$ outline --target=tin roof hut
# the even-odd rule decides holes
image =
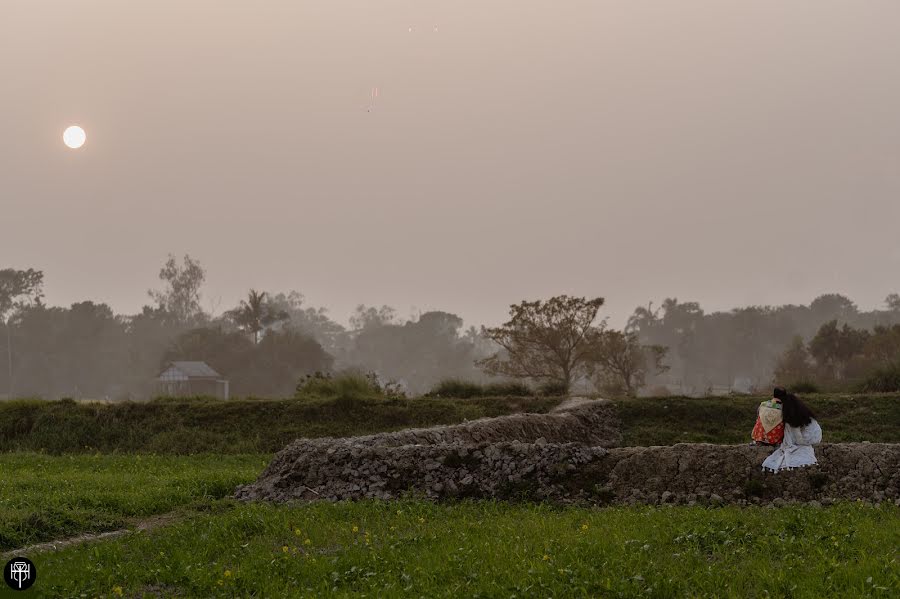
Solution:
[[[229,381],[203,361],[174,361],[169,363],[157,378],[159,395],[175,397],[210,396],[225,399],[229,399]]]

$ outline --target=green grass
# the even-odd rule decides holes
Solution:
[[[266,455],[241,455],[223,456],[201,455],[189,457],[140,455],[86,455],[57,457],[24,453],[0,454],[0,552],[39,542],[72,536],[86,532],[99,532],[124,527],[132,520],[167,512],[181,506],[218,499],[233,493],[235,486],[254,480],[271,457]]]
[[[367,596],[372,597],[536,597],[559,596],[610,597],[888,597],[900,594],[900,507],[843,503],[832,507],[744,508],[563,508],[529,504],[378,502],[278,506],[221,502],[217,513],[200,515],[148,533],[31,556],[39,573],[37,595],[68,597],[146,596],[233,597]]]
[[[107,404],[80,403],[69,400],[54,401],[24,400],[0,402],[0,451],[42,451],[55,454],[85,452],[139,452],[184,454],[201,453],[274,453],[298,437],[351,436],[399,429],[457,423],[465,420],[524,411],[544,413],[559,403],[559,398],[546,398],[400,399],[338,397],[334,398],[269,400],[251,399],[225,401],[210,399],[167,399],[148,402],[126,402]]]
[[[756,408],[763,398],[756,397],[674,398],[648,398],[616,401],[622,425],[623,445],[632,446],[669,445],[677,443],[708,443],[731,444],[748,442],[755,417]],[[862,441],[892,443],[900,443],[900,399],[895,395],[844,396],[832,395],[811,395],[803,398],[815,413],[823,429],[824,442],[847,442]]]
[[[0,402],[0,451],[40,451],[50,453],[137,452],[183,454],[202,453],[274,453],[297,437],[348,436],[458,422],[525,411],[543,413],[557,405],[562,398],[508,397],[458,399],[442,398],[390,399],[373,397],[340,397],[274,400],[160,400],[142,403],[91,404],[68,401],[23,400]],[[747,443],[761,397],[718,397],[714,398],[650,398],[617,400],[625,445],[666,445],[680,442]],[[805,397],[820,418],[826,441],[900,442],[900,398],[896,394],[859,396],[820,395]]]

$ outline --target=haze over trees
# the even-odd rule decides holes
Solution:
[[[673,392],[700,394],[710,391],[726,392],[732,389],[743,391],[769,386],[775,377],[778,361],[787,349],[795,345],[798,336],[803,344],[813,339],[822,325],[834,321],[839,329],[845,324],[852,328],[871,331],[878,327],[900,323],[900,315],[894,293],[886,299],[887,310],[862,311],[848,298],[839,294],[825,294],[814,299],[809,305],[751,306],[724,312],[706,313],[697,302],[682,302],[674,298],[665,299],[658,307],[650,306],[636,308],[625,330],[635,333],[643,344],[670,348],[665,359],[671,370],[660,375],[647,377],[647,385],[667,385]],[[842,357],[828,356],[833,372],[843,367]],[[900,354],[894,360],[900,361]]]
[[[39,304],[42,296],[43,272],[32,269],[23,270],[3,269],[0,273],[0,320],[3,324],[6,332],[7,374],[7,394],[12,397],[14,389],[14,375],[12,363],[12,318],[17,310],[22,310],[34,304]]]
[[[615,397],[619,396],[634,397],[646,384],[647,376],[661,375],[670,369],[664,362],[669,348],[657,345],[642,345],[635,333],[612,330],[604,330],[598,332],[593,342],[593,347],[589,355],[588,366],[588,373],[597,389],[606,395]]]
[[[325,308],[308,306],[299,291],[273,292],[251,289],[245,300],[217,317],[202,308],[205,271],[196,258],[169,256],[159,273],[160,287],[148,291],[148,302],[137,315],[116,314],[108,305],[87,300],[66,307],[45,305],[41,270],[0,269],[0,393],[4,396],[147,398],[156,392],[155,377],[169,360],[203,360],[230,379],[233,395],[290,396],[300,378],[319,372],[358,371],[413,394],[425,393],[447,378],[479,384],[521,381],[535,389],[545,385],[564,390],[577,383],[579,390],[596,390],[608,396],[631,396],[665,387],[668,392],[698,394],[768,387],[775,379],[788,384],[806,382],[838,387],[856,384],[876,370],[896,368],[900,358],[900,295],[888,295],[884,309],[862,312],[849,298],[838,294],[821,295],[806,306],[749,307],[707,314],[698,303],[671,299],[637,308],[623,331],[611,330],[600,314],[604,300],[562,296],[512,305],[509,321],[498,327],[466,328],[460,316],[435,309],[403,320],[392,307],[359,305],[345,326],[332,319]]]
[[[807,344],[798,336],[776,362],[776,377],[787,385],[800,383],[810,386],[822,386],[834,388],[846,387],[848,383],[860,384],[878,372],[892,372],[892,376],[900,378],[900,324],[888,326],[877,325],[873,330],[856,329],[846,324],[839,327],[836,319],[822,325],[814,337]],[[899,390],[898,386],[894,388],[870,389],[874,391],[888,391]]]

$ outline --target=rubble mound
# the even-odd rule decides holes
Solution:
[[[237,499],[265,501],[391,499],[412,495],[436,500],[456,498],[519,499],[596,504],[623,503],[763,503],[785,501],[817,501],[823,504],[837,499],[890,500],[900,502],[900,444],[857,443],[817,445],[818,466],[774,474],[762,472],[761,465],[772,449],[745,445],[680,444],[671,446],[617,448],[620,436],[614,405],[609,401],[573,398],[547,414],[519,414],[449,426],[409,430],[350,438],[299,439],[277,454],[256,482],[237,488]]]
[[[614,404],[607,400],[592,400],[581,398],[572,398],[564,402],[546,414],[521,413],[492,418],[482,418],[458,424],[412,429],[348,438],[320,438],[315,440],[319,446],[363,445],[372,446],[432,445],[443,444],[472,444],[510,441],[533,442],[540,439],[550,442],[564,443],[571,442],[600,447],[612,447],[618,445],[621,439],[619,423]],[[292,446],[307,447],[308,440],[302,439],[296,441],[276,456],[293,455]]]
[[[770,450],[762,447],[688,444],[660,447],[606,449],[578,444],[502,442],[498,443],[383,446],[308,440],[291,444],[289,455],[282,451],[255,483],[238,488],[237,499],[266,501],[392,499],[413,495],[432,499],[471,498],[515,499],[596,504],[623,503],[765,503],[783,501],[818,501],[823,504],[837,499],[900,500],[900,444],[828,444],[817,447],[820,465],[775,474],[762,472],[761,465]]]

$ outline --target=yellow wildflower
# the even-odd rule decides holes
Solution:
[[[294,530],[294,534],[298,537],[302,536],[302,534],[299,528],[295,528]]]
[[[289,551],[289,547],[286,545],[285,544],[282,548],[282,550],[284,553],[288,553]]]
[[[232,574],[230,570],[225,570],[224,574],[225,578],[230,578]]]
[[[311,540],[308,538],[307,537],[304,541],[304,545],[309,546],[312,544]]]
[[[550,555],[544,554],[542,559],[544,560],[542,561],[549,561],[550,557],[548,556]]]
[[[581,529],[583,531],[585,531],[589,529],[588,524],[584,523],[586,524],[582,524]]]
[[[354,525],[353,524],[352,531],[354,533],[358,533],[359,529],[358,526]]]
[[[112,588],[112,592],[116,595],[120,597],[123,596],[123,588],[120,586],[115,586]]]
[[[420,523],[425,523],[425,519],[422,517],[420,517],[419,520]]]

